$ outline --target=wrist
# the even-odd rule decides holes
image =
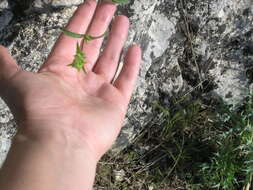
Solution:
[[[53,149],[57,152],[60,152],[64,150],[66,150],[69,152],[74,152],[72,153],[78,152],[81,154],[85,154],[88,159],[92,160],[92,163],[96,165],[100,158],[100,157],[89,145],[85,140],[81,138],[79,134],[73,130],[69,128],[59,127],[53,127],[53,126],[45,128],[46,127],[31,127],[25,126],[27,127],[21,127],[21,128],[16,135],[13,140],[13,143],[25,143],[36,144],[36,146],[51,146],[56,147]]]
[[[28,133],[22,129],[15,137],[11,149],[6,162],[3,168],[2,175],[6,174],[0,178],[0,186],[2,186],[6,189],[18,189],[22,190],[24,189],[29,190],[35,189],[39,190],[48,189],[62,190],[73,189],[92,189],[92,185],[94,182],[97,160],[87,147],[74,140],[67,140],[62,138],[62,134],[52,134],[51,136],[47,134],[47,138]],[[12,176],[19,176],[17,179],[10,180]],[[15,171],[15,175],[10,173],[7,172],[9,171]],[[29,187],[25,185],[29,183]]]

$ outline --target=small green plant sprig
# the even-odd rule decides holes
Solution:
[[[71,66],[75,68],[79,71],[82,69],[85,71],[84,65],[87,64],[86,57],[85,53],[82,50],[82,44],[81,46],[78,42],[76,48],[76,53],[73,62],[68,66]],[[88,34],[80,34],[69,31],[63,28],[61,28],[61,31],[66,35],[75,38],[79,38],[83,39],[83,42],[81,43],[87,43],[93,40],[95,40],[104,37],[107,33],[107,31],[103,34],[99,36],[92,36]]]
[[[61,30],[64,34],[73,38],[79,38],[83,39],[83,41],[81,45],[78,43],[77,42],[76,50],[76,54],[75,54],[73,62],[69,66],[76,68],[79,71],[84,70],[84,72],[86,72],[84,67],[86,63],[87,65],[86,57],[85,53],[82,51],[83,43],[89,43],[90,41],[98,39],[103,37],[106,36],[107,32],[107,31],[103,34],[99,36],[92,36],[88,34],[80,34],[69,31],[67,29],[63,28],[61,28]],[[129,2],[129,0],[111,0],[111,2],[118,4],[124,4]]]

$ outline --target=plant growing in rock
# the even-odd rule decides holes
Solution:
[[[230,190],[235,189],[239,187],[244,190],[248,190],[252,189],[253,181],[253,170],[252,166],[253,160],[253,94],[249,96],[249,100],[245,104],[239,111],[235,111],[228,106],[224,106],[224,107],[219,114],[219,122],[217,128],[221,132],[215,139],[217,148],[216,152],[211,159],[211,162],[202,165],[202,172],[200,176],[203,176],[203,181],[205,185],[218,189]]]

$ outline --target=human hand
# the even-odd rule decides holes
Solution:
[[[56,140],[57,142],[77,145],[87,149],[92,155],[97,160],[110,148],[119,133],[135,83],[138,73],[141,60],[141,51],[139,47],[135,46],[130,47],[125,58],[125,64],[119,76],[113,84],[111,82],[115,74],[121,51],[127,36],[129,24],[128,18],[121,16],[117,16],[114,20],[112,29],[105,49],[99,58],[100,50],[103,39],[98,39],[84,45],[83,50],[87,56],[86,73],[80,72],[73,68],[68,66],[73,60],[76,44],[81,41],[62,34],[59,38],[47,60],[37,74],[21,70],[10,56],[4,47],[0,47],[0,94],[11,109],[20,128],[19,137],[41,139],[46,141],[50,139]],[[80,6],[69,22],[66,28],[70,31],[78,33],[86,33],[96,36],[100,35],[106,31],[116,9],[116,5],[111,3],[102,3],[96,8],[97,5],[95,0],[87,0],[84,4]]]

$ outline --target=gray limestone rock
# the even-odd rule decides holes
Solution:
[[[212,19],[208,21],[201,26],[200,35],[196,40],[196,45],[199,47],[205,45],[202,55],[205,60],[212,59],[213,64],[207,73],[213,77],[217,87],[212,92],[218,95],[227,103],[235,105],[240,104],[245,97],[249,95],[249,86],[253,81],[252,75],[246,73],[251,70],[252,72],[253,60],[253,55],[250,49],[253,39],[253,4],[251,0],[236,0],[232,1],[219,1],[215,4],[213,4],[210,13]],[[204,38],[206,34],[208,37]]]
[[[0,3],[0,10],[5,9],[7,9],[9,5],[7,0],[2,0]]]
[[[10,10],[6,9],[5,9],[1,11],[0,9],[0,31],[6,27],[11,21],[13,18],[13,14]]]
[[[31,2],[32,8],[38,9],[39,7],[40,9],[48,7],[68,7],[78,5],[84,1],[82,0],[70,0],[72,1],[66,0],[33,0],[32,4]]]
[[[82,0],[71,0],[73,1],[65,0],[51,0],[51,5],[55,7],[64,6],[69,6],[78,5],[84,1]]]
[[[165,106],[170,104],[173,99],[181,98],[187,95],[194,96],[198,93],[208,97],[215,96],[220,98],[229,103],[236,105],[240,104],[252,88],[253,78],[253,54],[252,49],[253,37],[252,33],[253,7],[251,0],[204,0],[200,1],[192,0],[174,0],[170,1],[164,0],[135,0],[127,5],[120,7],[118,14],[125,14],[130,18],[131,26],[126,47],[133,43],[139,43],[143,50],[143,62],[137,85],[137,88],[133,96],[123,128],[113,150],[118,151],[130,143],[144,126],[154,124],[159,116],[154,114],[153,110],[155,101],[162,102]],[[15,22],[0,31],[0,42],[7,45],[12,54],[23,68],[30,71],[37,71],[52,48],[53,44],[60,32],[58,28],[64,26],[76,7],[57,10],[50,9],[48,13],[30,15],[21,21]],[[0,163],[4,157],[10,145],[10,139],[15,133],[15,125],[12,115],[4,103],[0,101]],[[57,6],[78,4],[78,1],[60,1],[53,6]],[[35,0],[39,9],[47,5]],[[36,4],[28,4],[32,7]]]
[[[78,5],[84,1],[82,0],[14,0],[12,3],[15,8],[19,11],[26,14],[37,13],[52,12],[55,8],[64,7],[69,7]]]
[[[13,17],[13,14],[9,8],[9,4],[7,0],[4,0],[0,2],[0,31],[8,25],[11,21]]]

